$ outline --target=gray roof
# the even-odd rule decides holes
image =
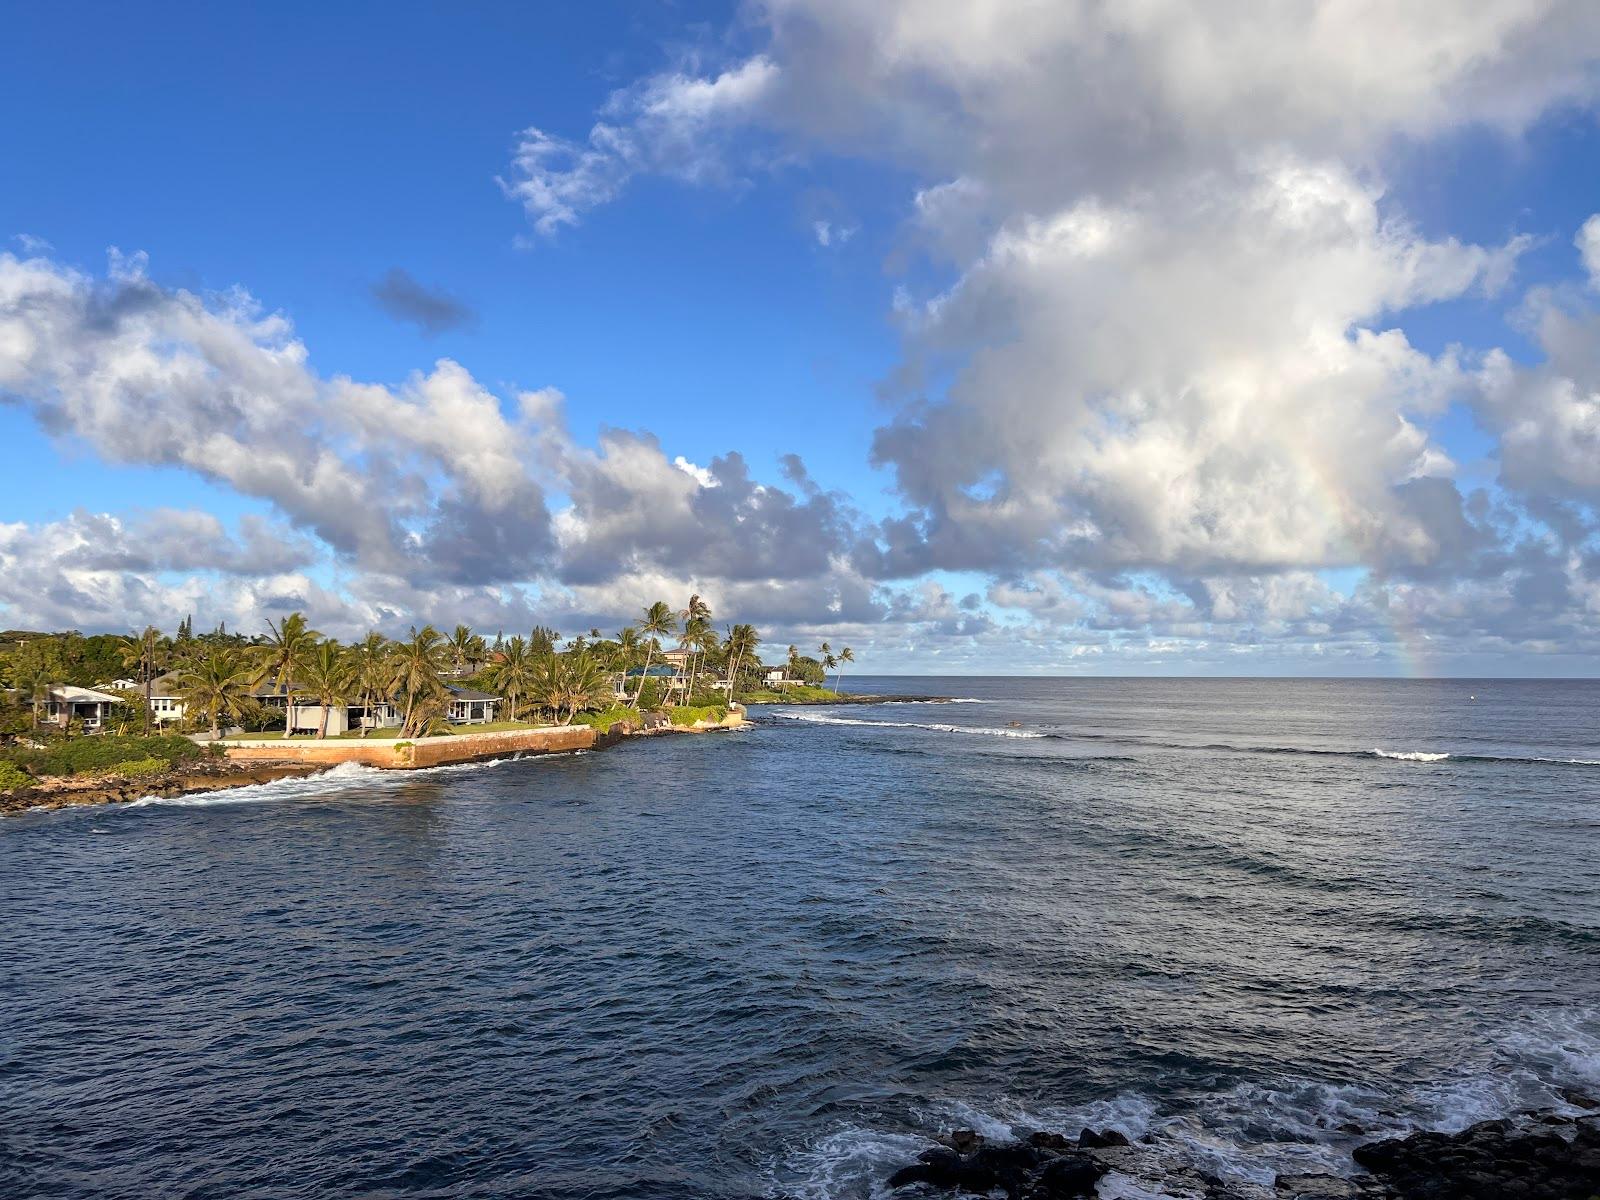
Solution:
[[[501,697],[473,689],[451,684],[446,686],[452,694],[454,699],[468,701],[498,701]]]

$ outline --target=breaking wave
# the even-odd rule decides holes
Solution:
[[[1102,1179],[1096,1194],[1103,1200],[1162,1200],[1195,1194],[1180,1184],[1202,1171],[1228,1182],[1234,1195],[1271,1198],[1276,1175],[1324,1173],[1346,1176],[1359,1172],[1349,1152],[1361,1143],[1423,1129],[1457,1132],[1475,1123],[1542,1109],[1579,1115],[1563,1088],[1593,1094],[1600,1086],[1600,1015],[1588,1010],[1566,1010],[1534,1018],[1497,1039],[1489,1068],[1410,1088],[1293,1079],[1239,1084],[1229,1089],[1163,1101],[1137,1090],[1077,1105],[1025,1104],[1003,1098],[984,1105],[949,1099],[929,1101],[907,1113],[909,1129],[890,1130],[859,1123],[841,1126],[775,1164],[770,1196],[808,1200],[888,1200],[887,1178],[927,1148],[932,1135],[957,1128],[973,1129],[990,1140],[1007,1141],[1038,1129],[1074,1135],[1082,1128],[1118,1130],[1136,1142],[1123,1167]]]
[[[1038,731],[1017,728],[965,726],[940,723],[876,720],[842,717],[806,712],[781,712],[774,715],[785,719],[818,724],[890,728],[910,728],[941,732],[1026,739],[1040,739],[1052,736]]]
[[[1397,760],[1423,762],[1436,762],[1446,760],[1452,756],[1448,753],[1434,753],[1419,751],[1391,751],[1379,748],[1374,748],[1371,753],[1377,757]]]
[[[402,770],[384,769],[353,762],[341,763],[326,771],[311,775],[297,776],[174,797],[147,796],[113,808],[130,809],[160,806],[181,807],[202,807],[322,797],[360,790],[391,791],[419,779],[492,769],[511,763],[536,759],[573,757],[587,752],[579,750],[558,754],[522,755],[481,761]]]

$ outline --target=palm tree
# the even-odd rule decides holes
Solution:
[[[607,703],[609,686],[603,669],[592,656],[581,652],[547,660],[541,666],[535,694],[541,704],[553,710],[561,725],[568,725],[580,710]]]
[[[731,702],[734,698],[735,683],[739,669],[745,659],[754,655],[759,645],[759,637],[754,627],[749,624],[736,624],[730,629],[725,646],[728,658],[727,667],[728,696]]]
[[[336,642],[331,639],[318,643],[306,658],[302,670],[302,683],[306,690],[316,701],[320,709],[319,727],[316,736],[320,740],[326,738],[329,711],[334,705],[346,703],[354,685],[354,672],[350,661]]]
[[[208,718],[212,741],[220,739],[223,720],[241,719],[256,706],[251,696],[252,667],[247,658],[229,647],[216,647],[195,657],[176,677],[176,688],[186,710]]]
[[[488,677],[489,683],[507,697],[511,719],[517,720],[519,711],[519,699],[533,691],[538,679],[538,659],[529,651],[528,644],[521,636],[514,636],[503,646],[500,659],[490,669]]]
[[[855,657],[850,647],[846,646],[839,651],[838,660],[839,664],[849,664],[855,662]],[[840,690],[842,675],[842,669],[836,673],[835,686],[835,692]]]
[[[255,687],[270,681],[275,694],[283,695],[285,703],[285,719],[284,734],[288,736],[292,723],[295,690],[300,672],[321,635],[310,628],[304,614],[292,611],[277,624],[268,619],[269,634],[260,651],[260,658],[250,684]]]
[[[680,638],[680,648],[690,651],[690,672],[688,692],[691,697],[694,693],[700,662],[707,652],[715,650],[719,644],[719,638],[708,617],[696,617],[688,618]]]
[[[405,707],[401,730],[401,737],[417,737],[442,705],[447,690],[441,678],[441,673],[448,654],[444,637],[430,625],[419,630],[412,626],[407,639],[399,643],[391,661],[390,684],[395,695],[404,698]]]
[[[391,644],[379,632],[372,631],[360,642],[351,647],[352,683],[358,694],[366,714],[360,735],[365,738],[377,721],[375,710],[380,702],[389,699],[392,674],[391,661]]]
[[[147,738],[151,732],[151,696],[153,680],[156,674],[162,638],[157,629],[148,625],[141,634],[134,638],[124,638],[118,646],[123,664],[136,672],[136,678],[142,682],[144,699],[143,732]]]
[[[648,638],[645,643],[646,655],[639,685],[632,698],[632,704],[637,709],[648,673],[653,653],[659,649],[659,638],[670,634],[676,628],[676,616],[665,602],[657,601],[646,608],[638,630]]]
[[[457,624],[448,640],[448,646],[453,667],[457,674],[465,674],[467,665],[471,659],[477,639],[472,630],[465,624]]]
[[[626,697],[626,673],[638,662],[641,640],[638,631],[634,626],[627,626],[618,631],[615,654],[611,668],[620,672],[622,693]]]

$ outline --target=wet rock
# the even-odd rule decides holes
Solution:
[[[983,1135],[973,1130],[967,1129],[958,1129],[946,1134],[940,1134],[935,1140],[960,1154],[968,1154],[984,1144],[985,1140]]]
[[[1600,1110],[1600,1100],[1576,1089],[1562,1088],[1557,1091],[1564,1101],[1574,1107],[1586,1110]]]
[[[1054,1132],[1039,1131],[1029,1134],[1027,1139],[1028,1143],[1037,1148],[1058,1151],[1062,1151],[1075,1148],[1073,1142],[1062,1134]]]
[[[1325,1174],[1278,1176],[1275,1182],[1275,1190],[1279,1195],[1297,1200],[1345,1200],[1363,1196],[1361,1185],[1349,1180]]]
[[[1097,1183],[1110,1169],[1091,1154],[1079,1151],[1069,1151],[1051,1160],[1039,1173],[1030,1190],[1024,1193],[1026,1200],[1072,1200],[1093,1195]]]
[[[1088,1150],[1130,1146],[1131,1142],[1125,1135],[1114,1129],[1108,1129],[1102,1132],[1097,1132],[1085,1127],[1080,1133],[1078,1140],[1078,1147]]]
[[[1536,1132],[1519,1129],[1504,1121],[1485,1121],[1455,1134],[1423,1132],[1357,1147],[1353,1153],[1356,1162],[1379,1179],[1398,1200],[1585,1200],[1600,1194],[1600,1140],[1582,1130],[1577,1122],[1561,1122],[1570,1127],[1570,1140],[1546,1127]]]

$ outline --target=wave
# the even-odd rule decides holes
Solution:
[[[1326,1173],[1348,1177],[1359,1172],[1349,1153],[1357,1144],[1427,1128],[1456,1133],[1477,1122],[1545,1110],[1574,1115],[1582,1112],[1561,1093],[1565,1087],[1592,1094],[1600,1087],[1600,1014],[1584,1009],[1538,1014],[1490,1041],[1493,1061],[1445,1079],[1413,1086],[1292,1079],[1241,1083],[1225,1090],[1159,1098],[1136,1090],[1077,1105],[1034,1104],[1003,1098],[982,1103],[939,1098],[911,1108],[893,1129],[858,1123],[839,1127],[774,1164],[771,1195],[808,1200],[888,1200],[887,1177],[926,1149],[933,1134],[956,1128],[972,1128],[989,1139],[1005,1141],[1039,1129],[1075,1134],[1080,1128],[1117,1129],[1136,1142],[1119,1169],[1101,1180],[1096,1194],[1103,1200],[1161,1200],[1192,1194],[1196,1171],[1222,1179],[1239,1195],[1271,1197],[1276,1174]]]
[[[1371,753],[1377,757],[1397,760],[1423,762],[1435,762],[1447,760],[1452,756],[1448,753],[1434,753],[1419,751],[1391,751],[1378,748],[1374,748]]]
[[[962,726],[943,723],[862,719],[806,711],[778,711],[771,716],[808,723],[848,726],[921,729],[930,731],[1032,740],[1045,739],[1068,741],[1108,741],[1147,748],[1266,755],[1296,755],[1384,760],[1428,764],[1449,762],[1453,765],[1472,763],[1534,764],[1549,766],[1600,767],[1600,760],[1529,755],[1504,755],[1383,749],[1357,750],[1295,746],[1255,746],[1226,743],[1179,743],[1134,735],[1076,732],[1065,728],[1046,731],[1006,727]]]
[[[781,712],[773,715],[786,719],[818,724],[888,728],[909,728],[940,732],[1025,739],[1043,739],[1052,735],[1026,729],[953,725],[943,723],[873,720],[832,716],[805,712]]]
[[[587,752],[578,750],[558,754],[520,755],[483,761],[401,770],[377,768],[354,762],[343,762],[319,774],[287,777],[262,783],[223,788],[176,797],[150,796],[140,798],[113,809],[131,809],[161,806],[178,807],[203,807],[330,796],[354,790],[389,791],[419,779],[492,769],[512,763],[579,756]]]

